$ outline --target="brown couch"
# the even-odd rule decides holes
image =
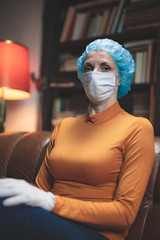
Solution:
[[[0,133],[0,177],[10,177],[24,179],[29,182],[33,184],[37,173],[42,162],[44,158],[45,153],[48,142],[51,136],[51,132],[40,131],[38,132],[34,132],[28,133],[24,132],[4,133]],[[138,214],[136,219],[129,233],[127,240],[160,240],[160,137],[155,137],[155,162],[145,195]]]

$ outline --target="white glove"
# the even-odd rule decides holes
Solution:
[[[0,197],[10,197],[3,201],[3,205],[6,206],[13,206],[21,204],[27,204],[25,205],[40,207],[46,210],[51,211],[51,210],[54,206],[56,201],[56,197],[50,192],[46,192],[30,184],[23,180],[10,178],[2,178],[4,179],[0,179]]]

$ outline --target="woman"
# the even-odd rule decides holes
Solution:
[[[77,61],[78,67],[78,76],[83,85],[86,94],[90,102],[90,111],[89,115],[77,118],[68,118],[64,120],[55,127],[50,141],[44,161],[36,178],[35,187],[21,180],[9,179],[0,179],[0,197],[4,198],[0,210],[1,222],[1,231],[10,236],[22,237],[29,236],[31,240],[35,236],[41,239],[52,239],[95,240],[120,240],[125,238],[136,216],[144,194],[151,171],[154,159],[154,138],[153,129],[150,123],[147,119],[135,117],[124,111],[119,105],[116,99],[127,94],[130,89],[135,67],[131,54],[118,43],[109,39],[98,39],[87,46],[85,51]],[[5,206],[16,206],[11,208],[3,207]],[[10,223],[9,232],[7,227]],[[17,226],[21,226],[19,230]]]

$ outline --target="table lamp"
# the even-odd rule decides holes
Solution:
[[[29,53],[28,48],[18,43],[10,41],[11,40],[7,40],[5,41],[0,41],[0,132],[4,132],[4,128],[3,125],[5,121],[6,109],[6,104],[5,100],[21,100],[26,99],[30,97],[29,88],[30,73],[29,72]]]

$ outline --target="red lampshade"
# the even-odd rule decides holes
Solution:
[[[29,72],[29,53],[28,48],[20,44],[7,40],[8,41],[0,41],[0,97],[6,100],[15,100],[26,99],[30,97],[29,88],[30,73]]]

